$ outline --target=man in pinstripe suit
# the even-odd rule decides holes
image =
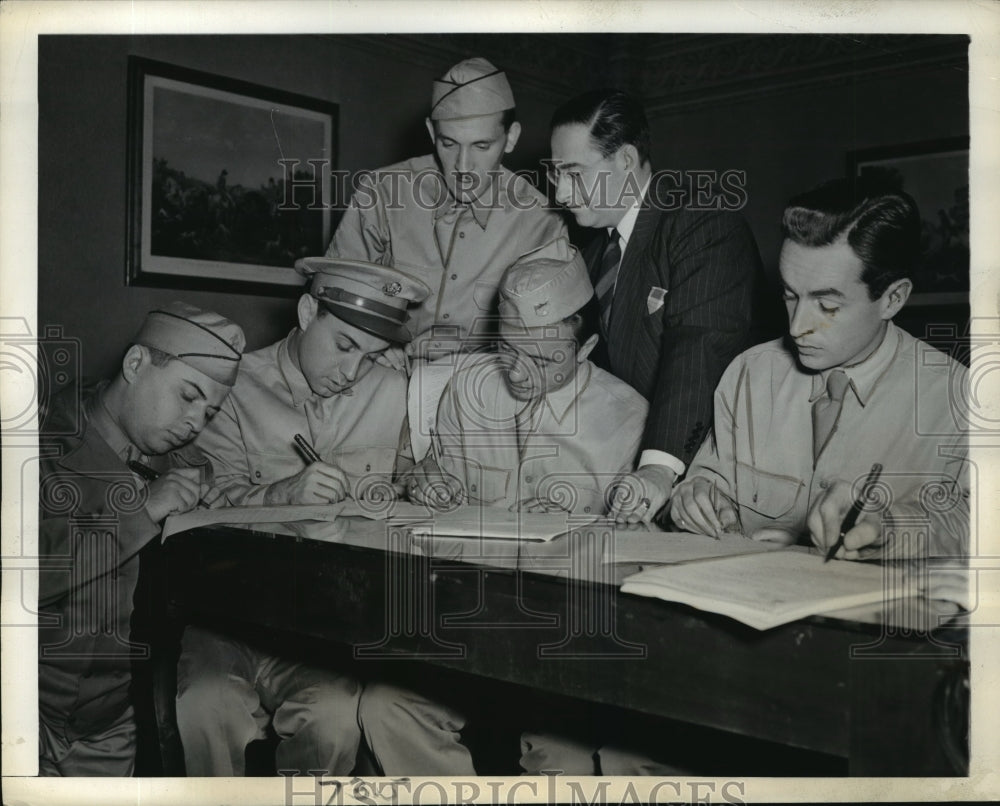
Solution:
[[[760,259],[752,233],[741,214],[717,209],[699,193],[687,199],[678,189],[678,172],[654,173],[649,159],[650,129],[641,104],[617,90],[596,90],[574,97],[557,110],[552,119],[550,180],[556,189],[556,201],[570,210],[579,225],[602,231],[584,251],[595,288],[604,346],[595,352],[594,361],[634,387],[651,403],[637,470],[623,479],[616,491],[611,515],[621,522],[648,521],[665,506],[676,478],[682,475],[711,425],[713,391],[728,363],[748,345],[753,287],[760,270]],[[743,197],[731,190],[718,203],[736,207]]]

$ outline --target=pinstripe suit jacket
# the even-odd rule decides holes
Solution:
[[[595,362],[632,386],[651,404],[640,449],[660,449],[689,464],[711,426],[714,389],[727,365],[748,346],[754,285],[761,273],[760,257],[752,232],[741,214],[730,212],[699,212],[676,208],[676,203],[653,204],[647,194],[621,262],[606,343],[593,357]],[[596,237],[583,252],[594,283],[607,237]],[[651,314],[647,308],[647,299],[654,286],[667,291],[662,308]]]

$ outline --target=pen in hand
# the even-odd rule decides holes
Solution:
[[[134,473],[148,483],[156,481],[160,478],[160,473],[151,467],[136,460],[128,460],[126,464]],[[207,508],[211,505],[203,498],[199,498],[198,505]]]
[[[866,501],[878,479],[882,471],[882,464],[874,463],[867,477],[857,498],[853,503],[847,515],[842,523],[837,541],[833,544],[825,556],[824,563],[830,561],[843,546],[846,534],[855,526]]]
[[[138,476],[148,482],[157,481],[161,475],[158,472],[149,466],[135,460],[129,460],[126,465]]]
[[[297,433],[294,436],[294,441],[296,446],[306,462],[310,465],[321,461],[320,457],[316,451],[306,439],[301,434]]]

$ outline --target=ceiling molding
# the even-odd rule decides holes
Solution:
[[[587,88],[616,85],[643,98],[650,118],[725,102],[733,102],[795,91],[945,67],[967,71],[968,36],[960,35],[751,34],[461,34],[354,35],[333,37],[437,72],[464,58],[480,54],[505,69],[518,92],[528,91],[540,100],[557,103]]]

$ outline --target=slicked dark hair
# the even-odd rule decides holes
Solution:
[[[890,285],[900,279],[911,277],[920,254],[920,216],[915,202],[910,196],[884,178],[876,176],[834,180],[793,198],[787,205],[783,215],[782,228],[785,237],[800,245],[814,247],[829,245],[844,237],[863,265],[861,280],[866,284],[871,300],[879,299]]]
[[[609,157],[625,145],[632,145],[637,149],[641,165],[650,161],[650,129],[644,109],[640,102],[623,92],[612,88],[587,91],[572,98],[557,109],[551,118],[551,130],[566,125],[581,124],[587,127],[594,146],[605,157]]]

